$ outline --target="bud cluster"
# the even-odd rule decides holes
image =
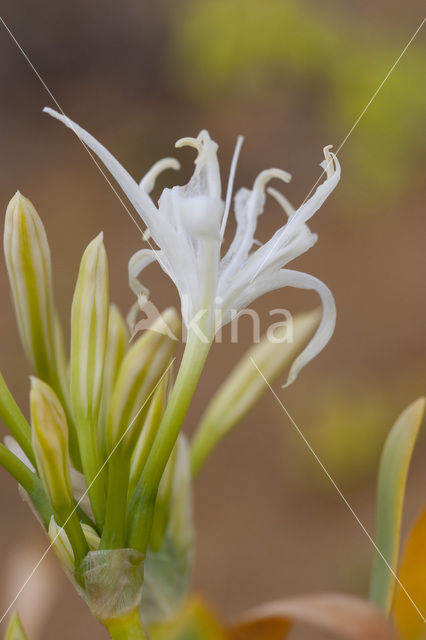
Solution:
[[[131,344],[127,327],[119,311],[109,300],[108,263],[101,233],[86,248],[81,261],[72,304],[70,357],[68,364],[62,340],[62,333],[54,303],[50,251],[45,229],[32,203],[18,192],[7,208],[4,237],[5,256],[21,339],[32,370],[30,400],[30,424],[23,416],[0,373],[0,417],[12,434],[7,447],[1,445],[0,461],[17,479],[30,496],[64,568],[84,588],[81,566],[87,554],[93,551],[127,547],[128,509],[131,495],[139,481],[162,418],[171,384],[171,367],[178,340],[170,336],[180,336],[181,324],[175,309],[167,309],[161,318]],[[164,323],[171,329],[172,335],[161,330]]]
[[[4,237],[5,256],[21,339],[32,370],[30,397],[30,422],[24,417],[0,373],[0,418],[11,433],[0,446],[0,464],[15,477],[30,499],[64,569],[95,614],[111,631],[116,616],[133,616],[141,597],[144,569],[147,576],[141,610],[146,621],[157,621],[180,603],[188,586],[192,568],[193,538],[191,493],[193,477],[222,437],[244,417],[266,388],[253,368],[253,361],[260,363],[269,382],[279,377],[315,330],[319,320],[317,311],[297,319],[294,343],[271,345],[266,338],[245,356],[208,405],[191,447],[180,431],[210,347],[201,341],[196,333],[190,334],[174,383],[173,374],[174,355],[181,333],[181,319],[173,308],[166,309],[138,338],[133,339],[119,310],[109,300],[108,259],[101,233],[88,245],[81,259],[71,310],[71,337],[68,357],[54,300],[50,251],[45,229],[32,203],[18,192],[7,207]]]

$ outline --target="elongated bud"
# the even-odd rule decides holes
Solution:
[[[30,400],[33,447],[39,473],[46,492],[55,511],[65,519],[74,506],[74,500],[71,485],[68,448],[68,429],[64,411],[56,395],[48,385],[40,380],[32,378]]]
[[[74,570],[74,555],[73,550],[67,535],[64,529],[58,525],[52,515],[49,525],[48,534],[56,554],[62,566],[72,574]]]
[[[100,437],[102,440],[102,450],[106,453],[106,425],[108,409],[112,393],[117,377],[120,366],[126,352],[129,341],[129,336],[126,324],[120,312],[116,306],[112,305],[109,312],[109,318],[107,344],[105,360],[100,417]]]
[[[204,414],[191,446],[191,455],[193,474],[197,473],[208,455],[217,444],[248,412],[267,389],[267,383],[272,384],[292,362],[313,333],[320,320],[320,314],[317,309],[286,320],[264,336],[260,342],[249,349],[235,368],[222,384],[209,403]]]
[[[19,617],[17,613],[14,613],[9,623],[4,640],[27,640],[27,636],[24,630],[21,622]]]
[[[162,419],[170,392],[173,367],[170,367],[166,374],[161,380],[153,394],[146,416],[145,420],[132,455],[130,473],[129,492],[130,497],[140,477],[147,459]]]
[[[164,312],[132,347],[126,355],[121,365],[112,397],[109,411],[107,433],[110,452],[119,442],[123,447],[132,449],[148,410],[151,395],[170,364],[177,341],[165,334],[163,328],[165,324],[175,336],[180,336],[181,326],[179,317],[175,309],[170,308]]]
[[[82,523],[81,526],[86,540],[90,550],[93,551],[98,549],[100,542],[100,538],[95,529],[86,523]]]
[[[108,287],[108,273],[107,258],[103,242],[102,232],[87,247],[82,258],[72,305],[71,374],[71,391],[73,408],[78,427],[87,420],[96,420],[100,404],[108,325],[109,300]]]
[[[6,261],[20,334],[26,355],[38,377],[50,381],[54,379],[56,370],[54,342],[54,328],[55,318],[53,298],[50,250],[42,222],[30,200],[17,192],[8,205],[5,222],[4,235],[4,248]]]
[[[63,567],[70,572],[73,573],[75,568],[75,557],[73,549],[68,536],[64,528],[60,527],[52,516],[49,523],[48,534],[55,551]],[[81,522],[81,527],[88,547],[91,551],[98,550],[100,539],[96,531],[91,526]]]

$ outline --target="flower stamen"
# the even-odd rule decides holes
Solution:
[[[220,233],[221,237],[221,240],[223,240],[224,234],[226,228],[227,222],[229,215],[234,183],[235,175],[238,161],[242,145],[244,141],[244,136],[238,136],[231,164],[228,182],[227,189],[225,204],[225,208],[222,220]]]
[[[148,172],[143,177],[139,184],[140,188],[148,194],[150,194],[155,187],[155,183],[159,175],[164,171],[169,169],[178,170],[182,167],[181,166],[178,160],[171,157],[167,157],[156,162]]]

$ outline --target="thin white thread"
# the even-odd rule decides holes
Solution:
[[[233,188],[237,164],[243,142],[244,142],[244,137],[240,135],[237,140],[230,168],[229,177],[226,196],[224,213],[221,225],[221,239],[223,240],[224,233],[226,228],[227,222],[229,215],[231,203]]]

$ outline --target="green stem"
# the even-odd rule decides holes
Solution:
[[[83,470],[90,500],[97,526],[102,529],[105,517],[105,470],[100,471],[103,466],[99,458],[99,445],[96,438],[96,430],[92,419],[88,418],[78,429]]]
[[[119,549],[125,547],[127,499],[130,465],[130,461],[127,454],[118,447],[112,455],[109,461],[108,470],[108,484],[105,522],[102,535],[100,549]]]
[[[36,467],[35,459],[32,447],[31,434],[31,429],[27,421],[19,408],[6,384],[6,383],[0,372],[0,417],[12,435],[16,440],[32,464]]]
[[[73,549],[75,561],[75,566],[78,568],[89,551],[89,548],[86,540],[76,511],[74,511],[71,516],[68,514],[64,521],[64,528]]]
[[[140,481],[133,495],[129,508],[132,519],[129,540],[129,546],[145,553],[149,543],[156,497],[159,484],[168,460],[175,444],[201,374],[211,343],[202,338],[195,330],[188,334],[188,339],[178,374],[156,437],[148,458]]]
[[[112,618],[103,622],[113,640],[148,640],[148,637],[144,631],[138,608],[122,617],[118,618]]]
[[[40,480],[26,465],[2,444],[0,444],[0,465],[4,467],[18,482],[29,495],[36,510],[39,514],[45,527],[48,527],[50,519],[53,514],[53,511],[47,497]]]

